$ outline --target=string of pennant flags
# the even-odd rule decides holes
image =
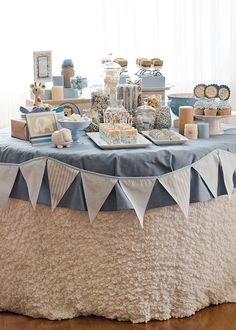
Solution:
[[[141,226],[143,226],[145,211],[154,186],[157,180],[166,190],[179,206],[186,218],[188,217],[190,198],[191,167],[195,169],[201,177],[212,194],[215,198],[217,197],[218,179],[219,163],[223,170],[223,178],[229,198],[233,192],[234,187],[233,182],[233,175],[236,169],[236,154],[222,150],[215,150],[194,163],[177,170],[160,176],[146,177],[121,177],[111,176],[93,172],[78,168],[72,166],[52,158],[46,157],[35,158],[20,164],[0,163],[0,207],[6,206],[19,169],[23,176],[27,186],[30,202],[35,210],[38,198],[44,174],[46,167],[47,169],[52,211],[55,209],[77,176],[81,174],[83,188],[90,222],[93,222],[107,198],[116,184],[119,184],[135,210],[136,214]]]

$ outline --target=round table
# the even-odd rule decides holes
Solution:
[[[51,319],[60,319],[92,314],[135,322],[146,322],[152,319],[164,320],[173,317],[189,316],[208,305],[226,302],[236,302],[236,193],[230,199],[226,196],[190,204],[189,218],[185,219],[178,206],[152,207],[146,211],[143,230],[138,223],[134,210],[128,209],[101,211],[91,226],[86,211],[65,207],[58,207],[52,212],[47,203],[38,204],[35,211],[27,200],[14,198],[19,192],[20,179],[18,178],[8,206],[0,210],[1,239],[0,244],[0,310],[6,310],[24,314],[34,317],[43,317]],[[0,162],[24,161],[30,158],[47,155],[45,147],[29,147],[25,141],[21,143],[10,138],[4,130],[0,146]],[[167,170],[166,163],[170,166],[181,166],[178,156],[179,148],[162,150],[152,145],[151,150],[129,151],[135,160],[146,152],[147,157],[142,160],[151,166],[144,166],[146,173],[155,171],[155,165],[150,162],[150,153],[156,153],[155,157],[164,157],[158,170]],[[211,144],[206,141],[206,146],[195,150],[187,146],[186,155],[180,162],[192,162],[210,150],[214,145],[235,152],[235,143],[232,138],[225,136]],[[80,166],[94,170],[98,164],[90,161],[102,153],[90,144],[91,150],[84,159],[86,145],[77,151],[80,155]],[[119,158],[114,156],[114,152],[104,152],[104,161],[111,157],[112,165],[109,171],[118,171],[129,172],[130,168],[119,163]],[[75,164],[78,160],[75,150],[71,149],[67,162]],[[65,150],[61,153],[52,149],[49,156],[62,157]],[[124,160],[129,156],[120,150],[117,154]],[[133,167],[134,176],[141,170],[137,167]],[[111,208],[108,202],[107,209]]]

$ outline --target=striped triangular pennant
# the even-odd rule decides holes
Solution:
[[[227,192],[229,196],[229,198],[232,194],[234,186],[233,181],[233,175],[236,169],[236,154],[233,154],[226,151],[220,150],[219,153],[220,161],[222,166],[223,172],[224,181]]]
[[[91,173],[81,172],[81,174],[85,196],[90,222],[93,222],[105,201],[115,185],[118,179],[109,177],[93,174]]]
[[[192,166],[200,175],[204,181],[215,198],[217,197],[218,185],[219,162],[219,157],[218,153],[214,152],[209,154],[198,161],[194,164]]]
[[[41,186],[46,164],[46,159],[36,159],[21,165],[20,166],[20,170],[26,182],[28,190],[29,197],[32,205],[34,209],[35,209],[37,202],[39,193]]]
[[[144,217],[145,211],[154,186],[156,181],[156,180],[155,176],[154,178],[150,178],[128,179],[119,179],[119,182],[123,190],[128,198],[132,204],[139,220],[141,227],[143,227]]]
[[[186,167],[186,168],[162,176],[158,178],[159,181],[162,185],[177,203],[187,219],[188,215],[190,196],[190,167]]]
[[[7,203],[13,186],[16,178],[19,167],[18,165],[6,164],[8,165],[3,164],[0,164],[0,207],[4,207]]]
[[[54,210],[68,189],[80,171],[65,164],[49,159],[47,162],[47,168],[49,185],[51,200],[51,204],[52,210]]]

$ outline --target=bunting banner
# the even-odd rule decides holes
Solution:
[[[141,227],[143,227],[144,217],[144,216],[148,202],[150,198],[152,191],[156,181],[156,177],[152,178],[130,179],[120,179],[119,182],[123,190],[133,206],[140,223]]]
[[[42,158],[43,159],[39,159],[33,160],[24,164],[20,165],[20,170],[26,182],[28,190],[29,198],[34,209],[36,208],[36,206],[44,174],[46,163],[46,159]]]
[[[220,160],[223,172],[224,181],[227,192],[229,196],[230,198],[231,196],[234,188],[233,179],[233,175],[236,169],[236,155],[228,152],[226,151],[221,151],[220,149],[219,154]]]
[[[54,210],[68,189],[72,183],[79,172],[79,170],[71,167],[66,164],[64,164],[60,162],[49,159],[47,162],[47,168],[49,185],[51,200],[51,206],[52,210]]]
[[[105,176],[92,174],[90,173],[82,172],[81,174],[85,196],[90,222],[93,222],[95,219],[102,206],[112,190],[115,185],[117,181],[117,179]]]
[[[219,162],[219,157],[218,152],[213,152],[202,158],[194,164],[192,164],[192,167],[197,171],[204,181],[208,187],[215,199],[217,197],[218,185]]]
[[[158,178],[159,181],[162,185],[176,202],[177,203],[187,219],[188,215],[190,196],[190,167],[186,167],[186,168],[172,172],[171,174],[164,175]]]
[[[48,180],[51,199],[51,209],[55,209],[79,173],[81,174],[82,182],[89,218],[91,223],[93,222],[117,182],[132,205],[135,211],[141,226],[143,228],[145,212],[155,184],[157,180],[166,190],[179,206],[186,218],[188,213],[190,198],[191,168],[195,169],[199,174],[214,197],[217,198],[218,183],[219,163],[221,163],[224,181],[227,192],[230,198],[234,188],[233,177],[236,167],[236,154],[223,150],[215,150],[194,163],[185,167],[161,176],[145,177],[118,177],[105,175],[89,171],[74,167],[51,158],[42,157],[27,161],[21,164],[0,164],[0,207],[4,207],[7,203],[12,189],[16,179],[19,167],[27,186],[30,201],[35,210],[43,179],[46,167],[47,168]]]
[[[15,164],[0,164],[0,207],[5,207],[8,202],[9,197],[13,186],[15,182],[16,177],[18,172],[19,166]]]

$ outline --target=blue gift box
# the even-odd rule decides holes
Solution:
[[[52,77],[53,85],[54,86],[64,86],[64,76],[62,75],[58,76],[54,76]]]
[[[64,88],[64,99],[69,99],[78,98],[78,91],[77,89],[69,88]]]

